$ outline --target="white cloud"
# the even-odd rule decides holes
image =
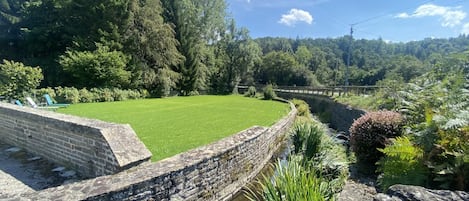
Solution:
[[[469,23],[467,23],[463,25],[462,34],[464,34],[469,35]]]
[[[278,22],[282,24],[284,24],[288,26],[294,26],[299,22],[304,22],[308,24],[312,24],[313,20],[313,19],[312,15],[308,12],[300,9],[291,9],[288,14],[283,14],[281,18]]]
[[[457,25],[461,24],[461,21],[466,18],[467,13],[461,10],[461,7],[449,7],[439,6],[432,4],[426,4],[419,6],[412,14],[404,13],[400,13],[394,17],[401,18],[418,18],[431,16],[435,16],[440,17],[441,22],[443,27],[453,27]]]

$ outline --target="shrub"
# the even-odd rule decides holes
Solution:
[[[276,95],[274,90],[272,84],[270,84],[266,86],[263,90],[264,99],[267,100],[271,100],[277,97],[276,96]]]
[[[310,117],[311,115],[309,106],[304,100],[294,99],[291,102],[294,104],[298,112],[297,115],[299,116]]]
[[[64,55],[60,56],[59,62],[65,71],[71,74],[74,79],[72,80],[76,86],[85,87],[95,87],[99,86],[112,87],[122,87],[127,86],[130,82],[131,72],[125,69],[131,58],[120,51],[111,50],[109,47],[97,44],[97,48],[94,52],[86,51],[66,51]]]
[[[104,88],[100,90],[100,97],[99,97],[102,102],[110,102],[114,101],[114,97],[112,92],[113,91],[108,88]]]
[[[336,144],[333,140],[327,133],[327,128],[321,123],[303,117],[299,123],[298,121],[291,133],[292,142],[294,146],[290,157],[287,163],[280,162],[275,166],[276,170],[272,177],[266,177],[259,183],[263,190],[259,193],[248,188],[247,192],[249,200],[334,200],[337,193],[341,191],[344,184],[348,176],[348,165],[345,150],[341,145]]]
[[[49,88],[43,88],[34,90],[33,93],[37,95],[36,96],[42,97],[43,95],[48,94],[51,98],[55,99],[56,95],[55,90],[53,88],[47,87]]]
[[[137,99],[149,97],[148,91],[144,90],[124,90],[116,88],[111,89],[105,88],[92,88],[89,90],[85,88],[79,90],[73,87],[57,87],[54,89],[50,88],[46,88],[38,89],[33,91],[35,95],[41,97],[45,94],[50,94],[51,98],[55,99],[59,102],[70,103],[88,103],[95,102],[118,101],[122,101],[130,99]]]
[[[418,185],[424,187],[428,180],[427,176],[428,172],[423,163],[423,150],[420,148],[413,145],[407,137],[397,137],[392,144],[383,149],[378,150],[386,155],[378,162],[378,171],[382,173],[378,178],[378,182],[382,190],[385,191],[389,187],[395,184]]]
[[[90,103],[95,101],[96,100],[95,95],[96,94],[94,94],[86,89],[87,88],[82,88],[84,89],[80,89],[79,92],[80,102],[85,103]]]
[[[122,90],[117,88],[113,88],[112,90],[112,94],[114,101],[124,101],[128,99],[129,95],[128,96],[128,91],[126,90]]]
[[[358,161],[370,164],[375,164],[383,154],[377,148],[384,148],[389,141],[389,138],[397,137],[401,135],[403,124],[403,118],[399,113],[388,111],[379,111],[377,112],[371,112],[367,113],[355,121],[350,128],[350,140],[352,151],[354,151]]]
[[[63,87],[65,88],[60,87],[56,87],[55,89],[56,93],[56,99],[58,102],[67,103],[73,103],[71,104],[79,103],[80,99],[79,95],[79,91],[75,88],[71,87]]]
[[[38,86],[43,78],[42,71],[39,67],[34,67],[26,66],[22,63],[18,62],[3,60],[3,62],[0,66],[0,96],[5,96],[14,99],[18,99],[23,96],[24,93],[29,93]]]
[[[289,201],[306,200],[334,200],[334,191],[330,190],[333,188],[329,182],[318,175],[319,174],[315,170],[311,170],[302,166],[298,160],[291,160],[286,164],[279,161],[276,165],[276,173],[272,178],[268,177],[263,178],[260,185],[262,189],[262,192],[256,192],[249,188],[247,192],[249,201],[260,200],[273,201],[282,200]]]
[[[319,127],[314,125],[310,123],[301,123],[294,126],[291,135],[292,142],[294,147],[293,152],[295,154],[299,154],[303,155],[304,160],[307,161],[311,160],[315,156],[319,153],[320,149],[321,138],[323,134]]]
[[[254,86],[249,86],[247,92],[243,95],[246,97],[256,97],[257,90],[256,89]]]

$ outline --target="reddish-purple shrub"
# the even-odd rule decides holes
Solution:
[[[389,138],[394,138],[401,135],[403,124],[403,118],[399,113],[390,111],[379,111],[377,112],[371,112],[367,113],[355,121],[350,128],[350,142],[352,150],[355,154],[359,162],[363,162],[373,164],[377,162],[383,155],[380,151],[376,150],[379,148],[384,148],[389,141]]]

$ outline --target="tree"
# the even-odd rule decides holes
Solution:
[[[111,51],[109,47],[100,45],[98,43],[98,49],[92,52],[88,51],[66,51],[65,55],[61,55],[59,63],[64,67],[64,70],[72,75],[74,79],[73,86],[82,87],[126,87],[130,82],[130,72],[125,69],[130,59],[123,53],[115,50]]]
[[[312,72],[301,66],[296,60],[292,54],[283,52],[278,52],[274,51],[264,56],[262,63],[256,72],[256,77],[258,82],[262,84],[268,84],[270,83],[280,85],[290,85],[307,86],[317,82]]]
[[[187,95],[195,93],[200,89],[204,89],[207,80],[209,71],[206,63],[204,63],[206,57],[209,57],[211,53],[207,51],[207,45],[217,41],[219,36],[226,31],[224,24],[226,5],[224,0],[182,0],[180,1],[163,1],[165,12],[164,16],[166,21],[172,23],[176,32],[176,39],[180,42],[179,51],[185,58],[184,62],[178,66],[177,70],[181,75],[178,85],[182,95]]]
[[[311,63],[313,56],[311,52],[310,52],[306,46],[299,46],[295,53],[296,60],[301,64],[305,66],[305,67],[309,67],[311,64]]]
[[[249,37],[248,30],[244,28],[238,29],[235,26],[233,18],[229,26],[229,31],[225,36],[218,44],[221,48],[223,52],[221,56],[223,60],[222,64],[218,71],[215,78],[217,92],[225,94],[227,93],[231,93],[238,84],[242,81],[247,84],[253,84],[252,71],[255,66],[261,62],[261,50],[257,43],[256,43]]]
[[[105,45],[113,50],[118,50],[122,48],[121,41],[120,28],[124,27],[127,20],[127,10],[128,0],[98,0],[94,1],[80,0],[69,1],[55,0],[38,0],[36,1],[28,1],[25,5],[23,10],[24,16],[21,24],[24,36],[22,42],[24,47],[23,52],[26,56],[25,63],[42,66],[45,76],[45,80],[43,84],[47,86],[67,85],[68,78],[61,67],[58,62],[59,57],[68,49],[79,51],[93,51],[97,48],[95,44],[98,43]]]
[[[0,66],[0,95],[8,97],[13,99],[17,99],[21,97],[26,93],[30,92],[31,90],[36,88],[39,84],[43,77],[40,67],[34,67],[26,66],[22,63],[13,61],[3,60],[3,62]]]
[[[134,83],[143,85],[147,89],[155,96],[168,96],[171,89],[175,88],[180,78],[180,74],[175,71],[175,67],[181,64],[184,58],[178,51],[177,47],[179,44],[175,37],[174,31],[169,24],[165,23],[162,16],[163,9],[160,0],[147,0],[145,1],[132,1],[130,4],[130,11],[129,22],[125,31],[125,40],[126,52],[132,56],[132,66],[134,73],[133,77]]]
[[[20,25],[19,25],[22,20],[21,9],[23,5],[26,0],[0,0],[0,46],[2,47],[0,50],[0,58],[5,58],[17,60],[20,59],[20,54],[18,50],[20,31]]]

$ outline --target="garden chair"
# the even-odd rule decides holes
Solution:
[[[44,98],[46,99],[47,106],[58,107],[68,107],[69,105],[70,104],[54,103],[54,102],[50,96],[48,95],[50,94],[44,94]]]
[[[52,106],[38,106],[31,97],[26,97],[26,99],[29,105],[33,108],[39,109],[54,110],[58,109],[60,107]]]
[[[19,106],[23,107],[24,106],[20,100],[15,100],[15,102],[14,103]]]

